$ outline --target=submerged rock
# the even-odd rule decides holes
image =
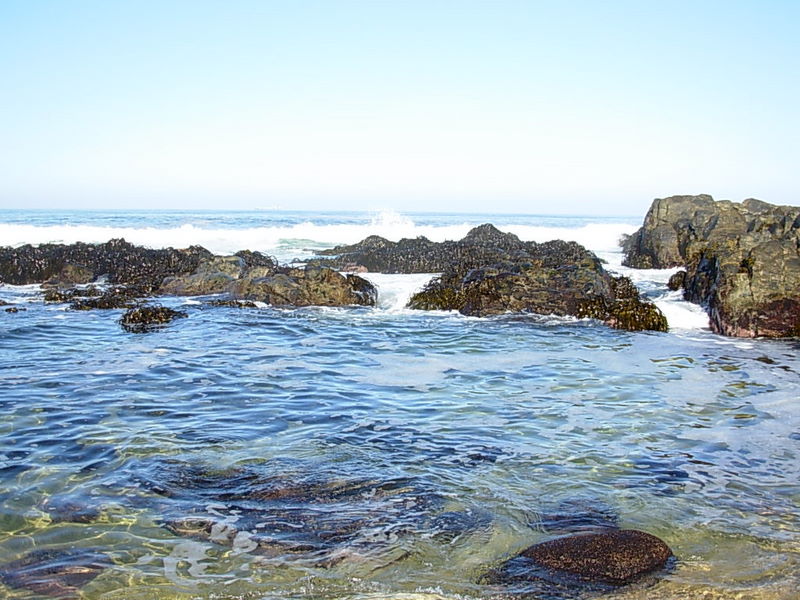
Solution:
[[[80,589],[95,578],[106,568],[110,566],[111,562],[106,555],[93,549],[72,548],[64,550],[48,549],[35,549],[19,559],[0,566],[0,579],[9,587],[29,590],[40,596],[49,598],[68,599],[78,598],[81,594]]]
[[[777,337],[800,336],[800,207],[778,206],[752,199],[741,202],[717,201],[707,195],[694,196],[677,196],[654,200],[641,228],[624,242],[625,264],[637,268],[655,268],[686,267],[686,273],[682,280],[676,279],[673,285],[683,287],[685,299],[703,305],[709,313],[711,327],[717,333],[740,337]]]
[[[546,531],[559,534],[576,533],[599,532],[618,529],[619,518],[615,510],[603,502],[579,498],[562,501],[554,510],[547,511],[542,514],[537,525],[541,527]]]
[[[158,305],[146,305],[136,307],[129,310],[121,317],[120,322],[124,329],[131,332],[143,332],[166,324],[177,318],[184,318],[188,316],[187,313]]]
[[[468,532],[487,527],[492,518],[484,512],[475,510],[444,510],[445,499],[422,481],[407,477],[367,478],[322,472],[319,468],[254,465],[215,470],[196,465],[167,460],[158,465],[151,464],[142,470],[148,477],[134,477],[138,491],[146,490],[164,498],[161,521],[166,528],[176,535],[232,547],[234,551],[270,556],[292,555],[325,567],[354,556],[381,566],[407,556],[407,545],[400,540],[411,536],[431,538],[446,542]]]
[[[488,574],[485,579],[489,583],[508,585],[533,582],[541,594],[551,590],[598,590],[611,589],[634,582],[646,575],[665,568],[673,555],[671,549],[660,539],[650,534],[635,530],[610,530],[605,532],[571,535],[554,539],[533,545]]]

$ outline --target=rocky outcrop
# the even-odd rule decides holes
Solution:
[[[172,249],[150,249],[131,244],[122,239],[115,239],[102,244],[89,244],[79,243],[68,245],[59,244],[27,245],[16,248],[0,247],[0,282],[17,285],[48,282],[55,284],[62,282],[66,284],[90,282],[104,275],[110,283],[122,283],[133,284],[152,291],[157,289],[165,277],[178,274],[193,273],[202,260],[212,257],[209,251],[198,246],[180,250]]]
[[[277,271],[279,267],[275,260],[257,252],[244,251],[232,256],[212,256],[201,261],[193,273],[168,277],[163,280],[159,289],[159,293],[165,295],[188,296],[217,294],[226,292],[233,282],[241,278],[254,278],[266,276]]]
[[[274,259],[258,252],[243,251],[231,256],[218,256],[201,247],[196,246],[181,250],[152,250],[132,245],[120,239],[101,244],[88,244],[25,246],[18,248],[0,248],[0,282],[14,284],[40,283],[46,286],[45,300],[49,302],[70,302],[73,310],[132,308],[140,298],[156,295],[194,296],[227,293],[235,300],[257,300],[280,306],[310,306],[375,305],[377,292],[372,284],[354,275],[345,276],[327,267],[317,266],[300,269],[279,266]],[[83,286],[102,277],[113,286],[103,291],[95,285]]]
[[[556,588],[579,589],[583,587],[612,589],[635,581],[648,574],[665,568],[673,555],[666,543],[651,534],[635,530],[610,530],[602,532],[571,535],[554,539],[533,545],[488,574],[486,578],[491,583],[510,584],[524,582],[539,583],[545,589]]]
[[[256,278],[246,277],[235,280],[227,289],[233,298],[259,301],[278,306],[336,306],[351,305],[374,306],[376,302],[377,291],[369,282],[355,275],[345,275],[326,267],[308,266],[303,269],[291,269]]]
[[[726,335],[744,337],[784,337],[800,335],[800,207],[776,206],[752,199],[737,203],[713,200],[709,195],[678,196],[654,201],[640,229],[623,243],[626,265],[637,268],[667,268],[684,265],[687,274],[677,276],[671,286],[683,285],[685,299],[705,306],[709,314],[712,331]]]
[[[441,272],[455,265],[460,265],[465,268],[473,268],[490,265],[505,260],[511,260],[526,255],[532,242],[522,242],[516,235],[501,232],[489,223],[473,228],[461,241],[433,242],[423,237],[392,242],[378,236],[371,236],[356,244],[319,252],[320,255],[334,257],[329,259],[317,259],[314,263],[344,270],[389,273],[434,273]]]
[[[540,244],[520,241],[516,236],[501,233],[488,224],[471,232],[462,242],[462,252],[447,265],[442,275],[433,280],[409,301],[409,308],[427,310],[456,310],[466,315],[483,316],[520,312],[598,319],[613,327],[631,330],[667,331],[667,320],[653,303],[642,300],[634,285],[627,278],[614,278],[606,272],[596,256],[575,242],[553,241]]]

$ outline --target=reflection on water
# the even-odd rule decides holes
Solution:
[[[471,319],[445,314],[411,314],[369,309],[288,311],[184,306],[190,317],[152,334],[130,335],[118,327],[119,311],[69,312],[31,302],[27,312],[2,316],[0,332],[0,594],[11,598],[82,597],[94,599],[261,598],[413,599],[506,597],[503,587],[481,583],[482,574],[529,545],[566,532],[616,526],[646,530],[667,541],[679,559],[674,569],[660,578],[615,591],[611,598],[790,598],[800,586],[800,460],[797,348],[786,342],[733,342],[707,334],[629,334],[586,323],[523,318]]]

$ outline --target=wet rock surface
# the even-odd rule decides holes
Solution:
[[[352,274],[344,275],[330,268],[309,265],[303,269],[294,269],[265,276],[239,279],[233,282],[227,290],[234,299],[255,300],[278,306],[337,306],[352,305],[375,306],[377,298],[377,292],[372,284],[360,277]]]
[[[193,273],[202,260],[212,256],[209,251],[198,246],[177,250],[172,248],[162,249],[149,249],[131,244],[122,239],[115,239],[102,244],[90,244],[78,243],[69,245],[57,244],[27,245],[16,248],[0,247],[0,282],[17,285],[48,282],[85,283],[106,275],[109,284],[124,283],[135,284],[151,293],[159,287],[164,278],[171,275]]]
[[[484,579],[488,583],[507,586],[517,586],[524,590],[523,597],[567,598],[577,597],[582,592],[604,592],[631,583],[667,567],[673,555],[670,549],[662,540],[648,533],[636,530],[610,530],[602,532],[575,534],[557,538],[533,545],[487,574]]]
[[[356,244],[318,252],[322,256],[333,256],[329,259],[320,259],[317,263],[343,270],[357,270],[387,273],[432,273],[444,271],[457,263],[465,268],[473,268],[511,259],[518,255],[524,255],[531,244],[522,242],[513,234],[501,232],[488,223],[472,229],[461,241],[433,242],[423,237],[392,242],[378,236],[371,236]]]
[[[374,306],[377,293],[371,283],[354,275],[343,275],[327,267],[313,266],[302,269],[280,266],[273,258],[257,252],[245,250],[230,256],[217,256],[199,246],[182,249],[151,250],[130,244],[124,240],[112,240],[104,244],[88,244],[24,246],[17,248],[0,248],[0,282],[17,285],[39,283],[46,287],[45,302],[69,302],[72,310],[134,308],[142,298],[167,295],[188,296],[228,294],[231,302],[256,300],[279,306],[338,306],[353,305]],[[112,286],[108,290],[96,285],[84,285],[101,279]]]
[[[165,325],[178,318],[184,318],[188,316],[187,313],[158,305],[145,305],[135,307],[127,311],[120,319],[120,323],[125,330],[136,333],[148,331]]]
[[[0,578],[7,587],[30,590],[39,597],[65,599],[73,599],[81,596],[81,588],[98,576],[106,568],[112,565],[107,555],[92,549],[72,548],[63,550],[49,549],[37,549],[12,562],[0,565]]]
[[[667,268],[681,266],[686,268],[685,276],[672,282],[672,286],[682,285],[686,299],[704,306],[708,311],[712,329],[720,334],[742,337],[781,337],[800,336],[800,207],[775,206],[752,198],[742,202],[716,201],[709,195],[677,196],[654,200],[641,228],[624,242],[625,264],[637,268]]]
[[[642,299],[632,282],[625,278],[614,278],[604,270],[600,261],[595,255],[576,243],[557,240],[545,243],[523,242],[513,235],[500,232],[490,225],[484,225],[472,230],[455,248],[462,248],[457,253],[451,243],[446,242],[450,259],[443,269],[443,273],[410,299],[409,308],[427,310],[456,310],[466,315],[485,316],[516,312],[598,319],[613,327],[631,330],[667,331],[666,317],[651,303]]]

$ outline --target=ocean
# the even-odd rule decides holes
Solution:
[[[485,318],[404,309],[406,300],[434,275],[366,274],[380,293],[376,308],[212,308],[201,298],[164,298],[159,301],[189,315],[150,333],[127,333],[118,323],[122,310],[71,311],[65,304],[43,304],[39,286],[0,286],[0,299],[25,309],[0,315],[0,598],[76,597],[96,600],[229,599],[452,599],[597,597],[595,590],[558,594],[485,583],[481,576],[528,546],[564,533],[554,524],[599,518],[656,535],[669,544],[677,559],[669,572],[602,595],[613,599],[800,599],[800,364],[797,340],[730,339],[710,333],[704,312],[665,287],[671,271],[636,271],[622,267],[619,238],[636,230],[643,217],[260,211],[2,211],[0,215],[0,244],[102,242],[115,238],[154,248],[201,245],[218,254],[255,249],[287,263],[302,262],[317,251],[377,234],[393,240],[421,236],[437,241],[462,238],[475,225],[490,223],[525,240],[573,239],[595,252],[612,272],[627,275],[669,318],[669,333],[636,333],[614,330],[592,321],[543,315],[507,315]],[[13,574],[27,569],[51,587]]]

